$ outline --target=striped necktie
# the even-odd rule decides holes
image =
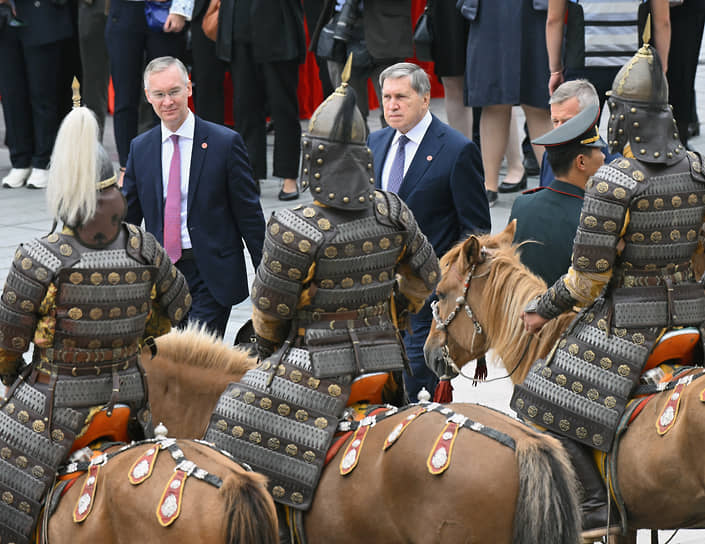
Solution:
[[[394,160],[391,167],[388,181],[387,190],[390,192],[398,193],[404,177],[405,154],[405,150],[404,150],[406,143],[410,141],[409,138],[402,134],[398,140],[398,145]]]

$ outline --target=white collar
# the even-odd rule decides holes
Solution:
[[[421,120],[404,135],[418,146],[424,138],[426,132],[432,121],[432,115],[428,110]],[[394,137],[393,143],[397,144],[402,133],[397,130]]]
[[[195,129],[195,118],[192,112],[189,110],[186,118],[180,127],[174,132],[167,128],[163,122],[161,124],[161,140],[163,144],[165,142],[174,134],[180,137],[187,138],[193,141]]]

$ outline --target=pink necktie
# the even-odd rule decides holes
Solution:
[[[174,148],[170,166],[165,206],[164,211],[164,247],[173,263],[177,262],[181,257],[182,253],[181,242],[181,205],[180,160],[180,152],[178,142],[178,135],[171,135]]]

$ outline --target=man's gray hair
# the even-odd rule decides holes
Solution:
[[[585,79],[577,79],[564,82],[554,92],[549,100],[549,104],[559,104],[573,97],[577,98],[579,103],[580,111],[584,110],[587,106],[594,105],[599,106],[599,98],[596,90],[592,83]]]
[[[177,66],[183,77],[184,85],[188,85],[189,78],[187,69],[180,59],[169,56],[165,56],[156,58],[149,62],[144,71],[144,88],[148,90],[148,85],[149,77],[153,74],[162,72],[173,66]]]
[[[404,62],[400,62],[389,67],[382,71],[379,77],[380,88],[383,87],[385,79],[398,79],[404,77],[409,77],[412,89],[418,94],[422,96],[431,93],[431,84],[428,76],[424,70],[416,64]]]

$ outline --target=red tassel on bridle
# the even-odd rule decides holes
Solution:
[[[453,389],[450,378],[445,377],[440,379],[438,384],[435,389],[433,399],[434,402],[445,404],[453,401]]]
[[[473,385],[477,386],[478,382],[485,380],[488,374],[485,356],[483,355],[477,359],[475,372],[473,380]]]

